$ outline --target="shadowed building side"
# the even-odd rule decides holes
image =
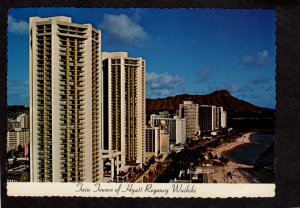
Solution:
[[[181,103],[179,106],[179,118],[185,118],[186,120],[186,138],[194,138],[196,134],[199,129],[199,124],[198,126],[199,120],[199,106],[198,104],[194,104],[193,101],[184,101],[182,105]]]
[[[102,52],[104,83],[104,104],[105,108],[104,123],[104,144],[103,157],[105,177],[114,180],[116,175],[121,171],[127,171],[127,164],[137,164],[141,167],[145,159],[145,74],[145,60],[141,58],[134,58],[128,57],[128,52]]]

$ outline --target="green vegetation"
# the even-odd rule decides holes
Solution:
[[[8,106],[7,109],[7,118],[10,119],[15,119],[20,115],[24,113],[27,113],[28,115],[29,111],[29,107],[25,106]]]

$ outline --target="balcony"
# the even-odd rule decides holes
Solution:
[[[61,125],[60,128],[60,130],[64,130],[62,131],[66,130],[66,126]],[[67,134],[65,133],[60,133],[61,136],[65,136]]]
[[[59,120],[61,121],[65,121],[66,123],[67,117],[60,117]]]
[[[48,101],[44,102],[44,104],[48,106],[48,105],[52,105],[52,102]]]
[[[44,121],[44,117],[46,119],[49,117],[39,116],[38,116],[37,120],[40,121]]]
[[[59,109],[62,111],[66,111],[68,109],[65,107],[61,106]]]
[[[79,136],[83,136],[85,133],[86,132],[82,129],[81,128],[78,132]]]
[[[39,154],[40,155],[44,155],[44,151],[45,147],[44,146],[40,146],[37,148],[39,151],[38,155]]]
[[[38,97],[37,100],[39,101],[43,101],[44,99],[44,97],[42,96],[40,97]]]
[[[63,136],[64,139],[66,135],[67,135],[66,126],[62,126],[62,128],[60,128],[60,135]]]
[[[45,96],[44,97],[45,101],[51,101],[52,100],[50,95],[49,94]]]
[[[65,150],[69,149],[67,147],[67,146],[64,145],[60,147],[60,151],[61,149],[64,154]]]
[[[79,72],[77,75],[79,77],[84,77],[85,76],[84,72],[79,71],[81,69],[77,69]]]
[[[40,100],[42,101],[38,101],[37,104],[39,106],[43,106],[44,104],[44,100]]]
[[[83,106],[84,104],[84,102],[78,102],[78,104],[77,102],[78,106]],[[81,107],[80,109],[85,109]]]
[[[59,122],[60,126],[61,124],[61,129],[65,129],[64,128],[67,123],[65,122]]]

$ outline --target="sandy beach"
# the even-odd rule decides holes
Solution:
[[[213,180],[214,180],[218,183],[256,183],[257,181],[250,175],[245,172],[241,170],[238,169],[242,168],[244,169],[249,168],[253,168],[253,166],[246,165],[237,163],[232,161],[229,161],[227,165],[223,167],[214,167],[215,172],[212,174]],[[225,143],[221,145],[216,148],[210,148],[210,152],[214,155],[218,155],[218,157],[221,157],[223,153],[243,144],[250,143],[250,136],[255,132],[249,132],[244,134],[239,138],[238,138],[234,141],[235,142]],[[229,171],[232,175],[232,179],[231,177],[227,177],[227,173],[229,173]]]
[[[250,143],[250,136],[255,132],[249,132],[244,134],[243,135],[243,136],[238,138],[233,142],[228,143],[224,143],[216,148],[210,148],[211,151],[213,155],[216,155],[216,153],[219,157],[223,155],[221,154],[226,151],[228,151],[238,146],[243,144]]]

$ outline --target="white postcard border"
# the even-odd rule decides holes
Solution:
[[[8,182],[7,185],[7,196],[24,196],[28,197],[43,196],[47,196],[86,197],[125,197],[134,198],[149,197],[154,198],[158,197],[167,198],[223,198],[234,197],[238,198],[245,197],[275,197],[275,184],[206,184],[184,183],[52,183]]]

